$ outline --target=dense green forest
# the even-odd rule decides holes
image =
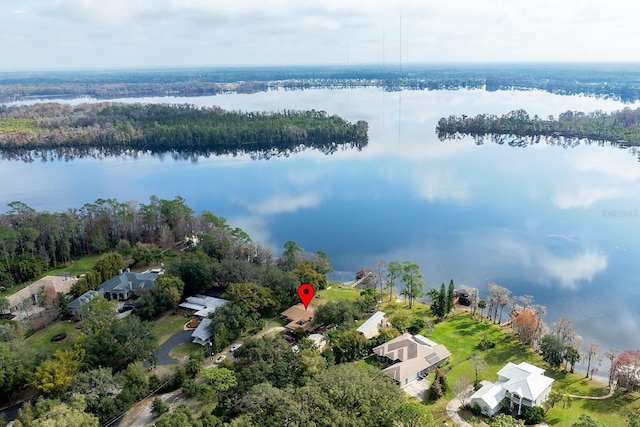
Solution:
[[[45,103],[30,106],[10,107],[0,106],[0,149],[5,152],[55,149],[65,151],[76,149],[81,153],[93,149],[105,149],[111,152],[130,150],[193,152],[236,153],[240,152],[261,153],[275,152],[286,154],[310,147],[320,150],[328,154],[342,147],[363,148],[368,142],[368,125],[363,120],[353,124],[335,115],[329,115],[323,111],[285,111],[274,113],[252,112],[229,112],[216,107],[210,108],[198,108],[190,105],[120,104],[107,103],[72,106],[54,103]]]
[[[395,91],[403,89],[416,90],[429,90],[484,89],[488,91],[505,90],[541,90],[562,95],[579,94],[615,99],[630,102],[640,99],[640,71],[632,64],[466,64],[448,65],[391,64],[384,66],[348,66],[215,68],[37,72],[0,72],[0,102],[10,102],[18,100],[90,97],[98,99],[110,99],[124,97],[163,96],[198,96],[232,92],[245,93],[272,90],[301,90],[313,88],[333,88],[378,87],[384,90]]]
[[[228,283],[231,274],[244,279],[232,266],[235,259],[241,259],[257,266],[273,260],[272,252],[253,242],[243,230],[230,227],[224,219],[206,211],[197,216],[181,197],[169,200],[152,196],[148,203],[123,202],[113,199],[98,199],[79,208],[72,208],[62,212],[39,212],[24,203],[18,201],[10,203],[8,212],[0,215],[0,285],[9,288],[15,284],[34,279],[51,268],[59,267],[87,254],[101,254],[114,249],[135,262],[148,263],[156,259],[157,248],[184,249],[195,236],[200,236],[200,249],[210,255],[210,261],[202,264],[206,274],[198,280],[187,280],[187,292],[196,292],[215,282]]]
[[[436,129],[439,140],[456,139],[465,136],[472,136],[480,145],[487,136],[498,142],[505,142],[505,136],[509,141],[509,145],[526,145],[539,142],[541,138],[547,141],[569,146],[583,140],[605,143],[613,143],[623,147],[640,145],[640,109],[625,109],[608,114],[601,111],[588,113],[573,111],[562,112],[557,118],[550,116],[546,120],[535,115],[531,117],[525,110],[516,110],[501,116],[489,114],[479,114],[474,117],[462,116],[450,116],[439,120]]]
[[[34,333],[29,318],[18,322],[0,322],[0,401],[11,401],[24,387],[31,387],[39,396],[35,404],[28,403],[17,413],[21,425],[104,425],[135,402],[153,393],[163,393],[182,387],[182,397],[211,404],[198,418],[187,407],[179,407],[156,420],[156,426],[277,426],[286,424],[326,426],[394,426],[400,419],[408,425],[432,425],[431,412],[422,404],[409,402],[400,388],[376,367],[352,363],[369,354],[371,347],[400,333],[391,330],[370,341],[353,330],[354,322],[376,310],[375,292],[363,292],[357,301],[328,302],[317,310],[320,323],[336,325],[329,335],[334,349],[321,352],[300,333],[297,352],[281,335],[250,337],[284,309],[297,302],[296,288],[304,281],[319,290],[327,286],[326,274],[333,269],[327,255],[321,252],[309,253],[289,240],[280,258],[253,242],[245,232],[208,211],[196,216],[181,197],[169,201],[152,196],[147,204],[102,199],[65,212],[38,212],[21,202],[10,203],[8,212],[0,216],[0,277],[8,293],[15,282],[35,279],[51,267],[64,265],[84,254],[103,253],[91,270],[74,285],[70,295],[52,295],[41,299],[47,311],[60,314],[70,299],[112,277],[121,268],[165,261],[166,272],[135,301],[135,313],[119,319],[113,301],[96,297],[82,306],[81,322],[66,329],[75,335],[65,348],[52,352],[50,343],[35,344],[24,338]],[[183,297],[210,289],[217,286],[229,302],[210,316],[216,352],[243,336],[243,346],[234,353],[234,361],[207,368],[201,352],[191,354],[188,363],[158,372],[149,372],[142,362],[153,359],[159,343],[152,330],[165,320],[157,316],[175,308]],[[154,414],[162,415],[168,408],[154,402]],[[55,322],[66,327],[69,322]]]

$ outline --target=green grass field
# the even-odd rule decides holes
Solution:
[[[52,353],[58,350],[64,350],[70,348],[75,342],[81,334],[79,327],[82,323],[70,321],[57,321],[46,328],[37,332],[25,340],[25,345],[28,347],[40,352],[48,352]],[[61,333],[67,333],[67,338],[62,341],[56,342],[51,342],[52,337]]]
[[[71,262],[69,265],[49,271],[45,274],[50,275],[56,275],[65,272],[73,276],[77,276],[89,272],[93,268],[100,257],[99,255],[88,255]]]
[[[170,350],[169,355],[172,359],[179,360],[184,357],[187,357],[193,354],[202,353],[203,351],[203,346],[195,343],[190,342],[188,343],[182,343]]]
[[[90,255],[78,259],[65,266],[45,272],[42,276],[38,277],[31,282],[16,285],[9,288],[4,291],[0,292],[0,297],[3,297],[11,295],[26,287],[33,282],[45,276],[51,276],[58,275],[62,273],[67,273],[72,276],[77,276],[89,272],[94,266],[100,257],[97,255]]]
[[[313,300],[312,305],[321,305],[329,301],[354,301],[358,299],[360,295],[360,289],[341,288],[335,284],[332,284],[330,289],[321,290],[317,291]]]
[[[497,380],[497,372],[508,362],[518,363],[525,361],[546,369],[546,374],[556,380],[553,385],[553,389],[570,394],[590,396],[603,396],[609,392],[602,384],[584,378],[584,373],[571,374],[560,370],[551,370],[540,355],[530,349],[522,349],[520,343],[509,331],[487,322],[471,319],[467,313],[457,313],[446,320],[435,325],[433,332],[427,337],[446,346],[452,354],[450,361],[444,367],[450,388],[442,399],[429,405],[437,425],[450,421],[445,410],[446,403],[454,396],[453,386],[459,382],[472,383],[475,375],[474,364],[468,359],[475,353],[481,354],[487,366],[480,372],[480,378],[492,381]],[[640,392],[627,394],[615,394],[612,398],[601,400],[571,399],[570,405],[559,403],[547,413],[546,422],[552,426],[570,426],[577,421],[580,414],[584,413],[610,427],[625,426],[627,413],[640,410]],[[486,337],[495,342],[496,347],[482,351],[478,349],[478,345],[482,337]],[[427,378],[432,382],[434,373]]]
[[[176,333],[183,330],[184,325],[188,322],[188,318],[184,316],[172,314],[164,318],[152,322],[152,333],[156,338],[158,345],[161,345]]]

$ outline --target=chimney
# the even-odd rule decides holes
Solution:
[[[130,268],[126,268],[126,272],[129,273],[130,273]]]
[[[119,275],[122,275],[123,274],[123,270],[121,269],[119,269],[118,272]]]

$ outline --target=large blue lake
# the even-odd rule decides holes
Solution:
[[[333,262],[335,280],[349,280],[359,268],[372,267],[376,258],[419,262],[429,288],[449,281],[479,287],[484,295],[489,280],[511,289],[514,295],[529,294],[548,308],[547,323],[564,313],[571,316],[585,340],[596,338],[607,348],[640,348],[640,301],[638,239],[640,232],[640,162],[628,149],[582,144],[572,148],[541,144],[519,148],[491,143],[476,145],[473,140],[439,141],[434,133],[438,118],[452,114],[504,113],[521,108],[544,117],[570,110],[616,110],[626,107],[620,102],[575,96],[558,96],[542,92],[426,91],[383,92],[377,89],[287,91],[194,98],[155,98],[122,101],[175,102],[237,110],[319,109],[353,120],[368,120],[370,144],[361,151],[345,150],[329,156],[310,149],[285,158],[254,160],[249,156],[176,159],[170,154],[26,163],[0,160],[0,210],[6,210],[6,204],[18,199],[39,210],[63,210],[102,198],[147,201],[151,194],[168,199],[180,194],[195,211],[209,210],[247,231],[252,238],[280,253],[284,241],[293,240],[309,251],[325,250]]]

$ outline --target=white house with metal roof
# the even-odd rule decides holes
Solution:
[[[366,321],[359,327],[357,329],[365,338],[370,339],[379,335],[379,329],[384,327],[388,327],[388,323],[385,317],[387,314],[381,311],[377,311]]]
[[[500,410],[503,399],[508,398],[512,409],[517,407],[520,415],[522,406],[541,406],[546,400],[551,390],[553,379],[544,375],[545,370],[525,362],[516,365],[510,362],[498,372],[498,380],[494,383],[487,382],[469,398],[471,407],[478,405],[482,413],[488,416],[493,416]]]
[[[179,310],[186,314],[192,314],[199,317],[204,318],[208,317],[212,313],[219,307],[227,303],[229,300],[202,295],[196,295],[187,297],[185,301],[178,305]]]

